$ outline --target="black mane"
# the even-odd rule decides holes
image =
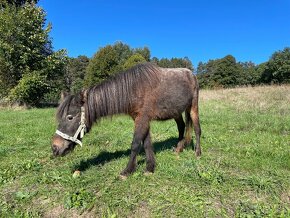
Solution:
[[[98,118],[102,117],[122,113],[128,113],[130,106],[135,95],[137,90],[143,90],[145,86],[149,86],[153,87],[159,80],[158,73],[161,69],[150,63],[146,63],[144,64],[140,64],[124,72],[115,75],[109,79],[99,84],[88,89],[87,96],[87,101],[86,108],[88,116],[88,123],[90,127]]]
[[[92,87],[85,91],[85,96],[84,103],[85,101],[86,119],[88,128],[90,129],[93,123],[98,119],[102,117],[122,113],[128,113],[132,101],[136,94],[137,90],[144,90],[145,86],[147,87],[151,87],[155,86],[159,79],[158,73],[160,72],[160,68],[150,63],[143,63],[145,64],[140,64],[126,71],[117,74],[105,81],[97,85]],[[68,109],[71,104],[76,104],[76,102],[80,102],[80,100],[82,93],[67,96],[63,102],[60,105],[57,112],[57,119],[67,116]]]

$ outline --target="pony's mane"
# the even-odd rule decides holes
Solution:
[[[143,63],[145,64],[140,64],[124,72],[117,74],[111,78],[97,85],[90,88],[87,93],[87,98],[86,109],[88,117],[87,116],[88,125],[90,126],[99,118],[105,116],[122,113],[128,113],[131,104],[136,95],[136,91],[140,90],[144,90],[145,87],[154,87],[159,80],[158,72],[160,72],[160,68],[150,63]]]
[[[126,71],[116,74],[112,77],[105,81],[97,85],[92,87],[85,91],[85,97],[84,102],[87,126],[88,129],[90,129],[93,123],[98,119],[105,116],[110,116],[115,114],[124,113],[128,113],[133,100],[136,96],[136,92],[144,89],[150,87],[154,87],[158,83],[159,79],[158,73],[160,72],[160,68],[151,63],[143,63],[145,64],[140,64]],[[81,101],[83,97],[83,93],[79,93],[75,95],[70,95],[65,98],[63,102],[59,105],[56,116],[58,120],[68,115],[68,112],[71,105],[74,105]]]

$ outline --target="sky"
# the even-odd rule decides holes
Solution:
[[[52,30],[50,34],[55,51],[63,48],[67,50],[70,57],[76,57],[80,55],[93,56],[99,48],[121,41],[129,45],[133,48],[146,46],[150,48],[151,57],[165,58],[180,57],[188,57],[196,67],[199,61],[206,62],[211,59],[221,58],[229,54],[233,55],[238,61],[252,61],[257,64],[267,61],[274,52],[290,46],[290,0],[189,0],[138,0],[134,1],[124,0],[46,0],[40,0],[38,5],[45,9],[47,21],[52,24]]]

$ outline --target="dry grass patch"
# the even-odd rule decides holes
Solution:
[[[290,85],[284,85],[280,86],[268,86],[246,87],[229,89],[209,90],[200,90],[200,101],[206,103],[212,101],[218,101],[224,104],[230,105],[239,111],[257,110],[258,112],[276,111],[281,115],[285,115],[290,114],[289,106],[290,102]]]

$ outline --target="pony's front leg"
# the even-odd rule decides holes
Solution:
[[[147,137],[146,135],[143,145],[144,143],[144,148],[146,156],[146,172],[153,173],[155,169],[155,164],[156,166],[155,160],[153,148],[151,141],[150,131],[148,131]]]
[[[137,117],[135,120],[135,128],[134,135],[131,147],[131,152],[128,164],[127,165],[127,166],[121,173],[122,176],[127,176],[132,173],[136,170],[137,162],[136,158],[140,150],[141,146],[141,141],[142,143],[147,135],[148,135],[149,131],[149,120],[144,117]]]

